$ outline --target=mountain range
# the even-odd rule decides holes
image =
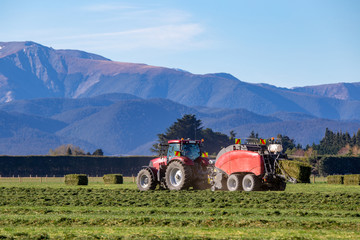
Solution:
[[[253,84],[244,82],[227,73],[220,73],[199,75],[180,70],[132,63],[116,62],[98,55],[76,50],[57,50],[32,42],[0,42],[0,154],[46,154],[49,150],[63,144],[71,143],[90,151],[100,148],[107,154],[149,154],[149,148],[156,139],[156,134],[163,132],[178,118],[187,113],[195,114],[202,121],[204,126],[228,134],[232,129],[240,136],[247,136],[252,129],[265,137],[275,136],[279,133],[287,135],[303,145],[319,141],[323,136],[326,127],[335,131],[343,131],[356,132],[360,127],[360,83],[343,83],[287,89],[265,84]]]

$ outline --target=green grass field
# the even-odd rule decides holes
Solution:
[[[162,191],[138,192],[132,178],[126,178],[123,185],[104,185],[101,178],[89,178],[89,186],[65,186],[62,178],[0,178],[0,239],[166,239],[360,239],[360,186],[329,185],[316,178],[315,184],[288,184],[286,192],[240,192],[182,191],[178,192]]]

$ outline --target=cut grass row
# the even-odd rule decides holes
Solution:
[[[289,184],[285,192],[240,192],[182,191],[178,192],[162,191],[138,192],[131,178],[122,185],[105,185],[100,182],[90,182],[88,186],[66,186],[61,182],[47,183],[10,183],[0,184],[0,238],[29,239],[51,238],[60,239],[158,239],[235,239],[360,239],[360,192],[358,186],[342,186],[323,184]]]
[[[260,209],[275,208],[288,209],[295,208],[311,210],[329,210],[360,211],[360,193],[315,193],[311,192],[307,193],[267,192],[230,192],[226,191],[222,192],[200,191],[156,191],[140,192],[136,190],[123,188],[124,189],[88,188],[52,188],[0,187],[0,206],[103,206],[126,207],[166,207],[189,208],[229,208],[233,207],[250,208],[262,208]]]
[[[299,229],[257,228],[243,227],[245,228],[226,228],[226,231],[220,228],[206,227],[188,227],[184,228],[180,227],[153,227],[141,226],[139,227],[83,227],[79,228],[69,227],[58,227],[54,229],[53,227],[27,227],[19,229],[14,229],[8,228],[4,229],[0,229],[0,236],[5,238],[7,237],[15,239],[103,239],[171,239],[193,239],[197,240],[212,239],[277,239],[281,240],[288,239],[321,239],[325,240],[330,239],[358,239],[358,233],[354,231],[344,231],[339,233],[338,229],[327,230]]]

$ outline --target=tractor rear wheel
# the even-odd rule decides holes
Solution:
[[[248,174],[244,176],[242,180],[242,187],[244,191],[256,191],[260,190],[261,186],[261,184],[260,179],[253,174]]]
[[[165,176],[166,184],[169,190],[179,190],[188,189],[191,183],[192,179],[192,170],[190,166],[178,161],[174,161],[169,164],[166,170]]]
[[[137,176],[137,185],[139,190],[142,191],[154,190],[156,187],[157,183],[149,169],[144,169],[140,170]]]
[[[227,180],[227,187],[229,191],[238,191],[242,190],[242,175],[238,174],[231,174]]]

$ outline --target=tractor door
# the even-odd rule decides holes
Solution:
[[[167,156],[167,162],[171,161],[173,157],[174,158],[175,156],[175,151],[181,151],[180,146],[180,144],[170,144],[168,149]]]

